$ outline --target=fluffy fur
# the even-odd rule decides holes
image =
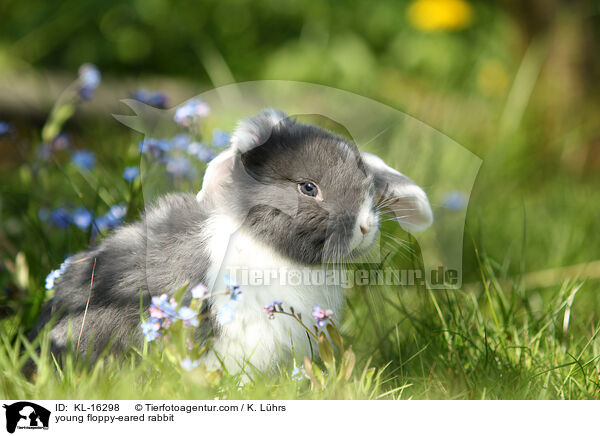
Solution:
[[[324,272],[338,267],[338,263],[367,250],[375,240],[380,223],[375,202],[383,202],[406,229],[421,230],[431,223],[432,215],[425,193],[406,177],[386,165],[377,157],[360,152],[352,142],[317,127],[293,122],[284,113],[271,109],[239,124],[228,149],[211,162],[205,175],[202,191],[197,194],[170,194],[149,209],[141,221],[118,229],[97,246],[76,255],[64,274],[57,282],[53,300],[45,307],[34,335],[52,318],[56,321],[50,333],[54,352],[64,351],[70,344],[74,349],[81,329],[80,352],[89,353],[94,360],[110,343],[115,351],[142,342],[139,308],[141,293],[144,310],[148,308],[152,295],[171,294],[184,285],[206,284],[216,294],[224,289],[223,275],[235,269]],[[332,309],[338,318],[343,308],[343,289],[338,285],[298,283],[280,286],[276,283],[245,286],[232,323],[220,324],[216,315],[229,298],[221,295],[211,297],[202,308],[207,317],[199,330],[198,341],[213,337],[212,350],[204,356],[204,364],[217,368],[222,360],[230,372],[249,366],[265,372],[294,354],[299,358],[310,353],[306,332],[292,319],[285,317],[269,320],[262,308],[273,300],[282,300],[309,321],[314,305]],[[319,197],[304,196],[297,187],[304,182],[316,183]]]

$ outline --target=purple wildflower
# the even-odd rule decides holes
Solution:
[[[274,319],[274,314],[277,310],[281,310],[283,308],[281,307],[283,303],[280,301],[274,301],[264,306],[264,310],[267,314],[270,320]]]
[[[172,297],[170,300],[166,294],[162,294],[161,296],[152,298],[152,303],[149,309],[151,317],[160,321],[160,327],[166,329],[177,319],[177,302]]]
[[[52,151],[60,151],[65,150],[71,148],[72,144],[71,134],[64,132],[60,132],[51,142],[50,147]]]
[[[325,310],[321,309],[318,305],[313,308],[312,316],[314,317],[316,323],[319,327],[323,327],[331,317],[333,315],[333,311],[329,309]]]
[[[202,118],[207,116],[210,112],[209,106],[204,102],[197,98],[193,98],[177,109],[174,116],[174,121],[178,124],[185,127],[189,127],[197,123]]]
[[[201,284],[199,284],[194,287],[193,287],[191,291],[192,295],[192,298],[197,299],[201,299],[205,298],[208,293],[208,289],[205,285]]]

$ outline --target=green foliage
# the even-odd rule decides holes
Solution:
[[[291,367],[245,381],[233,375],[180,368],[181,351],[156,346],[130,350],[122,357],[107,356],[91,367],[71,354],[60,367],[50,354],[46,333],[30,344],[24,337],[50,293],[44,290],[44,277],[67,257],[88,245],[91,234],[72,225],[60,230],[40,218],[40,208],[84,206],[99,217],[120,201],[127,205],[127,220],[136,220],[145,205],[140,180],[128,184],[122,177],[123,167],[139,164],[138,142],[143,138],[111,120],[102,103],[85,114],[72,113],[76,106],[58,106],[44,132],[35,114],[12,112],[10,106],[1,106],[2,117],[15,122],[19,139],[0,137],[0,397],[5,398],[332,398],[572,399],[599,398],[599,331],[600,187],[598,151],[598,84],[593,73],[598,71],[597,49],[599,8],[582,2],[555,11],[527,9],[531,14],[510,8],[509,3],[471,2],[474,22],[458,32],[424,32],[409,25],[406,12],[409,3],[390,0],[371,2],[289,2],[234,0],[183,2],[160,0],[46,2],[31,0],[0,3],[0,75],[61,71],[71,77],[83,61],[97,63],[108,82],[150,77],[160,87],[162,78],[188,78],[203,87],[225,80],[290,79],[327,84],[376,98],[427,122],[481,157],[484,161],[470,200],[464,249],[464,288],[456,291],[429,291],[414,288],[362,287],[350,290],[343,323],[316,337],[323,361],[302,361],[307,377],[296,378]],[[75,166],[65,151],[59,151],[48,161],[39,160],[39,145],[63,130],[70,132],[75,148],[94,150],[99,160],[92,173]],[[396,245],[389,261],[398,265],[419,250],[404,232],[387,222],[384,229]],[[180,181],[174,189],[199,190],[199,179]],[[390,146],[384,157],[401,160],[401,152]],[[561,267],[591,262],[582,278],[583,267],[565,270]],[[443,161],[431,171],[451,171]],[[538,19],[535,30],[523,23]],[[559,18],[540,25],[547,16]]]

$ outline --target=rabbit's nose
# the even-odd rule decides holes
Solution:
[[[363,235],[364,235],[368,232],[369,228],[367,225],[363,224],[360,225],[360,230]]]

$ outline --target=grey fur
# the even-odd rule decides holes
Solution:
[[[145,312],[153,296],[165,293],[170,295],[186,284],[192,286],[206,281],[210,262],[205,231],[207,220],[218,211],[236,217],[245,231],[286,257],[305,264],[316,264],[349,256],[349,242],[359,209],[368,194],[375,196],[375,189],[387,190],[397,176],[378,177],[379,169],[365,165],[358,149],[352,142],[317,127],[293,122],[281,112],[270,110],[242,123],[234,135],[231,149],[223,153],[224,159],[217,158],[211,172],[207,172],[204,183],[210,190],[197,198],[191,194],[169,194],[149,208],[142,221],[119,228],[96,246],[76,255],[64,274],[57,282],[53,300],[44,307],[42,316],[31,335],[36,335],[51,318],[55,321],[51,334],[53,352],[66,350],[69,328],[74,349],[81,330],[80,352],[89,353],[94,360],[111,342],[115,350],[122,350],[131,344],[140,345],[143,339],[140,327],[140,293]],[[323,202],[299,194],[297,186],[302,180],[317,183],[323,194]],[[220,335],[212,316],[201,327],[199,340],[204,340],[208,334]],[[210,314],[210,302],[202,309]],[[214,183],[206,180],[209,174]]]
[[[81,329],[80,353],[89,353],[93,361],[111,343],[116,350],[121,350],[131,344],[141,345],[140,315],[139,310],[141,293],[144,309],[148,308],[152,297],[163,293],[172,294],[187,283],[193,285],[203,282],[208,265],[200,230],[207,216],[193,194],[170,194],[160,199],[156,205],[150,208],[142,221],[122,227],[109,235],[100,245],[75,255],[62,277],[57,281],[54,298],[43,308],[42,315],[31,335],[37,334],[44,325],[53,318],[55,323],[51,331],[52,351],[60,353],[66,349],[69,329],[73,348],[77,347],[78,338]],[[83,318],[89,297],[89,305],[82,330]]]
[[[237,153],[230,183],[226,186],[227,198],[236,198],[233,205],[244,222],[243,226],[255,237],[284,255],[301,263],[312,264],[336,260],[341,256],[348,254],[348,244],[359,209],[367,193],[374,189],[372,177],[366,172],[358,149],[353,143],[314,126],[295,123],[285,119],[272,129],[269,136],[262,134],[258,137],[265,141],[246,151]],[[315,182],[323,193],[323,202],[297,194],[297,184],[304,181]]]

